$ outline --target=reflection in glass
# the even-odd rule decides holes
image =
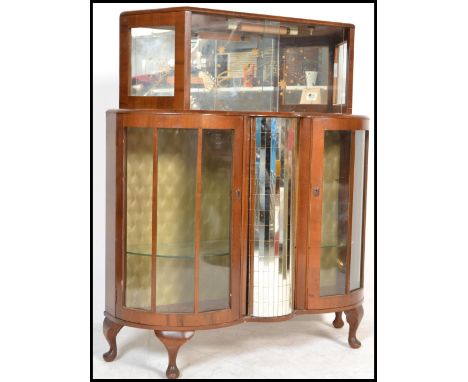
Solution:
[[[125,307],[149,310],[151,306],[151,262],[152,240],[152,190],[153,168],[153,129],[145,128],[126,128],[126,252],[125,275]]]
[[[353,207],[352,224],[351,258],[350,267],[350,291],[360,288],[361,280],[361,267],[362,245],[363,211],[364,180],[365,166],[365,150],[366,140],[365,131],[357,131],[355,134],[355,148],[354,171]]]
[[[282,61],[284,76],[286,87],[284,91],[284,104],[290,105],[299,104],[327,104],[329,63],[329,50],[327,46],[310,46],[292,47],[283,48],[282,55]]]
[[[250,21],[248,26],[237,19],[228,20],[224,17],[192,14],[192,46],[191,57],[192,61],[191,80],[191,109],[214,110],[237,110],[268,111],[277,110],[278,94],[278,35],[274,33],[267,33],[269,27],[277,31],[280,23],[258,20]]]
[[[347,42],[340,43],[335,49],[334,77],[334,83],[333,104],[346,104],[346,89],[347,67]]]
[[[200,249],[199,312],[226,309],[230,307],[230,259],[231,206],[232,190],[231,182],[232,174],[232,154],[233,132],[229,130],[203,130],[202,152],[200,232]]]
[[[191,78],[190,95],[191,109],[202,110],[271,111],[279,111],[283,105],[331,105],[331,77],[335,53],[334,46],[344,41],[344,28],[333,26],[315,25],[235,18],[218,15],[205,15],[193,13],[191,35]],[[346,70],[346,64],[340,59],[340,70]],[[340,78],[347,75],[343,73]]]
[[[254,176],[255,181],[254,196],[254,236],[251,245],[253,252],[253,316],[270,317],[285,315],[292,312],[293,302],[293,268],[294,246],[293,240],[294,204],[294,170],[296,143],[296,124],[294,119],[276,118],[256,118],[255,156]]]
[[[157,221],[157,235],[156,290],[156,312],[194,312],[194,268],[195,246],[195,207],[197,152],[197,129],[177,129],[158,129]]]
[[[175,32],[173,27],[160,27],[156,28],[131,28],[131,86],[130,95],[135,96],[174,96],[174,77],[175,55]]]
[[[350,152],[351,131],[325,131],[323,167],[322,219],[321,238],[320,277],[320,296],[344,294],[346,287],[346,260],[348,249],[348,229]]]

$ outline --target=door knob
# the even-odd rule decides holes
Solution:
[[[313,186],[312,191],[314,196],[317,197],[320,195],[320,190],[319,186]]]

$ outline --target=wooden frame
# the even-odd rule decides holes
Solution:
[[[252,158],[255,148],[252,140],[255,118],[262,115],[270,117],[299,117],[298,132],[299,136],[298,155],[298,188],[297,197],[298,208],[295,241],[296,257],[295,261],[294,310],[308,310],[337,309],[341,307],[350,306],[362,300],[365,234],[365,218],[368,142],[368,132],[366,132],[363,226],[361,269],[361,288],[353,291],[349,291],[349,277],[347,277],[347,289],[344,295],[320,297],[319,278],[320,217],[321,213],[321,198],[311,198],[311,187],[315,184],[321,184],[323,145],[323,135],[325,130],[346,130],[350,131],[367,130],[367,120],[361,117],[320,115],[315,117],[309,117],[285,113],[265,113],[261,114],[213,112],[209,114],[198,112],[185,113],[137,111],[109,112],[107,117],[108,121],[107,186],[108,190],[107,210],[106,293],[106,312],[124,320],[166,328],[185,326],[221,325],[249,315],[251,311],[251,266],[252,256],[249,256],[249,238],[252,234],[249,230],[248,219],[252,219],[252,208],[248,207],[254,202],[250,199],[252,177],[246,176],[251,172]],[[125,161],[124,126],[133,126],[153,128],[177,126],[183,128],[235,128],[240,132],[235,154],[237,166],[236,185],[242,192],[238,220],[239,231],[236,235],[241,239],[238,244],[239,262],[231,269],[239,274],[235,278],[239,308],[236,314],[229,317],[223,312],[219,319],[213,318],[210,313],[201,313],[195,318],[185,314],[174,314],[170,319],[168,314],[159,314],[123,308],[123,259],[114,255],[123,256],[125,213]],[[115,230],[115,249],[111,230]],[[152,265],[152,275],[155,276],[155,265]],[[157,165],[152,169],[157,175]],[[157,227],[153,226],[153,232],[156,233]],[[157,143],[157,133],[153,141]],[[153,199],[157,196],[155,188]],[[111,277],[114,271],[117,277]],[[156,319],[148,316],[157,315]],[[350,231],[352,221],[348,225]],[[350,182],[351,190],[354,183]]]
[[[243,136],[244,118],[239,116],[224,118],[220,116],[206,115],[193,116],[188,114],[157,116],[143,113],[137,114],[118,114],[116,120],[117,141],[116,160],[116,184],[117,196],[116,201],[115,246],[115,279],[116,293],[115,316],[120,319],[153,326],[177,327],[224,324],[238,319],[241,311],[240,287],[241,267],[241,237],[243,233],[241,225],[242,204],[246,199],[237,197],[235,190],[243,190],[245,187],[242,176],[244,159]],[[183,128],[198,129],[197,200],[197,212],[196,228],[198,233],[200,224],[199,219],[201,176],[201,157],[202,131],[206,129],[229,129],[234,131],[233,150],[232,204],[231,227],[231,309],[199,313],[196,296],[194,313],[171,313],[167,314],[128,308],[124,307],[125,269],[125,154],[125,138],[124,129],[133,127],[150,128],[155,131],[159,128]],[[153,242],[152,275],[155,276],[155,242]],[[154,310],[155,282],[152,277],[152,310]],[[198,286],[198,266],[195,265],[195,285]],[[199,263],[199,248],[197,244],[195,264]],[[157,159],[155,152],[158,146],[153,146],[153,156]],[[157,165],[153,165],[153,172],[157,174]],[[154,187],[153,200],[155,200],[157,191]],[[153,234],[157,230],[153,222]],[[113,287],[111,281],[107,288]],[[194,295],[197,296],[197,287]],[[153,207],[153,216],[155,212]]]
[[[312,194],[313,187],[318,185],[322,188],[324,145],[324,135],[326,131],[364,131],[368,129],[367,118],[344,115],[311,115],[299,113],[262,113],[188,112],[138,110],[124,110],[107,112],[107,165],[106,184],[107,188],[106,265],[106,308],[103,331],[110,348],[103,356],[105,361],[110,362],[117,357],[117,346],[116,337],[123,326],[154,330],[156,335],[163,343],[168,351],[169,363],[166,374],[170,380],[179,376],[176,360],[178,349],[193,336],[195,330],[219,328],[247,322],[277,322],[291,319],[301,314],[337,313],[332,325],[337,328],[343,327],[343,311],[349,324],[348,342],[351,348],[357,348],[362,345],[356,337],[356,332],[363,316],[363,283],[368,145],[368,130],[366,135],[362,223],[361,288],[349,291],[351,242],[355,135],[351,135],[349,148],[345,148],[339,157],[349,157],[349,161],[341,161],[340,168],[348,167],[346,174],[349,180],[349,196],[347,238],[348,242],[346,288],[344,295],[320,296],[320,254],[322,197]],[[254,179],[251,172],[255,162],[255,119],[263,116],[271,118],[295,118],[298,130],[297,144],[296,183],[297,189],[294,204],[296,211],[296,220],[293,239],[295,251],[294,270],[294,306],[291,314],[275,317],[252,317],[252,267],[253,257],[249,252],[253,225],[248,226],[253,217],[254,200],[251,195]],[[196,230],[196,246],[194,264],[194,311],[190,313],[161,313],[156,311],[156,263],[157,217],[158,133],[159,128],[193,129],[197,131]],[[200,209],[203,131],[208,129],[226,129],[234,131],[231,193],[231,285],[230,308],[198,313],[199,266],[200,254]],[[126,128],[152,129],[153,159],[152,225],[151,294],[151,309],[147,311],[125,307],[124,300],[125,285],[126,243]]]
[[[341,23],[245,13],[214,10],[190,7],[177,7],[161,9],[123,12],[120,17],[120,108],[165,109],[184,111],[190,110],[191,64],[191,23],[192,13],[249,19],[275,21],[285,23],[295,23],[299,24],[343,28],[344,34],[341,40],[348,43],[346,89],[346,104],[333,105],[332,99],[333,77],[333,62],[334,48],[338,41],[329,46],[330,51],[329,86],[327,104],[319,105],[288,105],[282,104],[282,97],[278,97],[278,110],[288,112],[339,113],[350,114],[352,110],[352,100],[354,56],[354,25],[347,23]],[[131,82],[130,73],[130,57],[131,45],[130,29],[136,27],[156,27],[158,26],[171,26],[175,28],[175,69],[174,96],[167,97],[161,96],[132,96],[129,92]],[[323,38],[318,37],[313,39],[320,45],[326,44]]]
[[[190,12],[174,11],[176,12],[164,12],[156,11],[151,13],[143,13],[121,14],[120,19],[120,88],[120,108],[168,108],[182,110],[190,109]],[[174,96],[134,96],[130,95],[131,74],[130,62],[131,42],[131,29],[137,27],[159,27],[174,27],[175,31],[175,61]]]
[[[354,133],[351,140],[349,171],[349,194],[347,245],[346,289],[343,295],[320,296],[320,256],[321,234],[322,200],[322,191],[318,196],[309,198],[309,207],[308,211],[309,217],[307,266],[306,284],[307,294],[307,309],[327,309],[335,307],[352,305],[363,299],[362,281],[363,271],[362,273],[363,257],[361,257],[361,288],[349,292],[349,278],[350,270],[349,266],[351,246],[352,212],[354,165]],[[364,119],[336,119],[330,118],[306,118],[307,122],[312,128],[311,149],[312,153],[310,167],[310,188],[309,194],[311,194],[311,188],[318,186],[322,190],[324,141],[325,131],[351,131],[368,130],[368,121]],[[366,196],[364,192],[363,207],[366,203]]]
[[[123,12],[120,16],[120,73],[119,104],[122,110],[107,111],[106,232],[106,276],[103,332],[110,348],[102,357],[109,363],[117,357],[116,337],[123,326],[152,329],[167,349],[169,360],[166,376],[171,379],[179,377],[176,359],[179,348],[199,330],[224,327],[245,322],[275,322],[289,320],[300,314],[315,314],[335,312],[334,328],[341,328],[344,324],[342,317],[343,311],[349,326],[348,343],[353,349],[361,346],[355,334],[363,316],[364,260],[368,149],[369,138],[367,117],[352,116],[352,102],[355,28],[352,24],[223,11],[189,7]],[[205,25],[220,21],[224,40],[236,36],[238,41],[248,25],[226,24],[227,18],[252,20],[249,32],[271,34],[281,37],[279,54],[288,47],[313,47],[326,46],[328,50],[328,90],[325,104],[283,105],[286,93],[278,94],[278,112],[239,112],[191,110],[191,58],[192,20],[195,33],[211,33]],[[291,229],[295,257],[290,258],[293,288],[293,305],[291,313],[273,317],[253,317],[253,277],[254,259],[252,246],[254,230],[256,139],[256,121],[258,117],[296,119],[295,151],[291,160],[295,172],[294,189],[290,198],[296,221],[283,223]],[[157,295],[158,259],[166,253],[157,253],[158,227],[158,179],[164,179],[163,162],[157,155],[163,141],[158,129],[192,129],[197,138],[196,152],[191,150],[190,162],[195,165],[195,186],[188,193],[194,196],[194,210],[182,216],[160,220],[159,235],[164,238],[164,225],[173,228],[188,215],[195,218],[189,234],[195,233],[194,250],[179,258],[193,258],[193,311],[186,313],[164,313],[158,308],[166,302]],[[202,207],[203,181],[203,134],[205,130],[233,131],[231,170],[229,308],[207,311],[200,304],[201,267]],[[325,149],[324,138],[326,131],[340,131],[351,132],[340,152],[340,161],[335,168],[346,187],[338,189],[338,216],[347,216],[348,224],[338,228],[338,245],[332,244],[341,252],[338,257],[339,268],[343,270],[343,243],[346,238],[346,275],[343,295],[320,296],[320,291],[323,167]],[[139,190],[145,190],[142,206],[136,211],[146,218],[143,230],[148,238],[144,252],[136,251],[147,256],[143,266],[150,272],[143,277],[144,286],[131,287],[146,298],[150,295],[151,302],[125,304],[126,281],[127,254],[127,191],[130,201],[139,200],[131,187],[127,188],[127,129],[142,128],[146,139],[142,149],[145,160],[145,182],[135,186]],[[149,71],[149,77],[131,79],[131,28],[147,28],[168,27],[175,29],[174,64],[165,62],[158,76]],[[365,131],[364,162],[360,287],[350,291],[352,245],[355,144],[355,131]],[[305,71],[323,69],[325,58],[320,66],[304,66],[306,51],[292,57],[268,77],[268,86],[286,92],[286,79],[293,90],[302,91]],[[174,96],[131,96],[132,81],[164,80],[164,75],[171,75],[174,70]],[[347,43],[345,94],[345,103],[335,104],[338,87],[334,77],[338,58],[338,45]],[[223,218],[217,224],[226,227],[224,234],[227,238],[228,205],[229,193],[226,189],[212,193],[225,194]],[[281,23],[277,28],[265,25],[262,21]],[[170,311],[181,311],[177,300]],[[243,45],[247,49],[255,49],[258,45]],[[177,233],[184,232],[187,227],[178,227]],[[179,185],[188,179],[180,176]],[[168,283],[170,289],[179,279]],[[285,77],[284,70],[295,75]],[[166,177],[173,177],[172,167]],[[166,205],[184,204],[168,201]],[[206,19],[197,15],[218,17]],[[250,85],[244,82],[242,92]],[[244,63],[241,69],[252,68]],[[227,244],[221,255],[227,254]],[[130,306],[145,306],[144,310]],[[204,50],[203,56],[213,54]],[[164,198],[160,188],[160,202]],[[313,102],[303,97],[302,102]],[[170,158],[171,164],[179,163]],[[186,164],[175,164],[183,168]]]

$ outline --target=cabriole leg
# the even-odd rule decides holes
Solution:
[[[107,352],[103,354],[103,357],[106,362],[110,362],[114,360],[117,354],[116,337],[123,325],[118,324],[112,321],[106,317],[103,323],[103,332],[106,339],[109,344],[110,348]]]
[[[169,358],[169,363],[166,372],[168,379],[174,379],[178,378],[180,373],[177,367],[176,362],[177,354],[180,347],[186,342],[194,335],[194,331],[187,331],[183,332],[175,331],[155,331],[155,334],[164,345],[167,350]]]
[[[351,348],[359,348],[361,345],[360,341],[356,337],[356,332],[362,319],[363,315],[363,309],[362,305],[361,305],[353,309],[345,311],[346,318],[349,325],[349,333],[348,342]]]
[[[335,312],[335,320],[333,322],[333,326],[336,328],[341,328],[345,325],[344,324],[342,317],[342,312]]]

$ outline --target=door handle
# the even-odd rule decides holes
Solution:
[[[318,197],[320,194],[320,187],[318,186],[313,186],[312,190],[313,196]]]
[[[240,189],[237,189],[236,191],[236,195],[237,199],[240,199],[241,195],[241,193]]]

